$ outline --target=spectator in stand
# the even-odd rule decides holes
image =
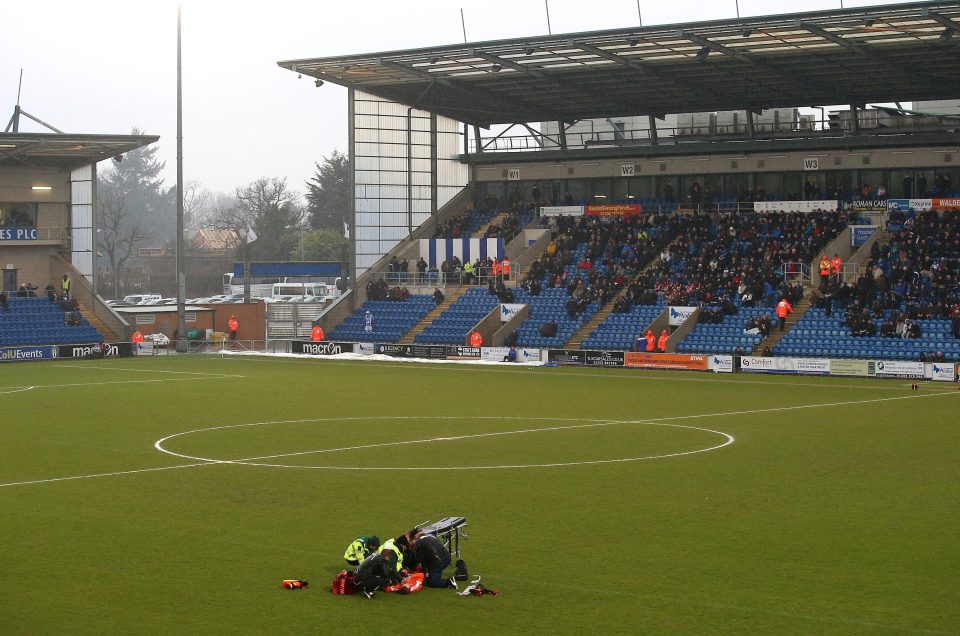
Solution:
[[[951,322],[951,333],[952,337],[956,339],[960,339],[960,307],[958,307],[953,310]]]
[[[823,254],[819,262],[819,270],[821,287],[829,283],[831,271],[831,262],[827,255],[828,254]]]
[[[551,338],[556,336],[558,327],[555,321],[552,320],[547,323],[542,324],[539,330],[540,336],[547,338]]]
[[[57,300],[57,295],[54,287],[52,283],[48,283],[48,284],[45,288],[45,293],[48,299],[52,304],[56,304]]]
[[[5,311],[9,311],[9,305],[8,296],[6,291],[0,291],[0,307]]]
[[[426,273],[428,268],[427,264],[422,255],[417,262],[416,267],[418,275],[418,282],[423,283],[426,281]]]
[[[61,281],[61,286],[62,294],[69,299],[70,297],[71,281],[68,275],[64,274],[63,278]]]

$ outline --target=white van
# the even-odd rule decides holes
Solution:
[[[128,295],[124,297],[123,301],[132,305],[136,305],[145,304],[147,301],[158,300],[163,297],[159,294],[134,294],[132,295]]]

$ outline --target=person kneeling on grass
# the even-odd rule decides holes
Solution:
[[[344,554],[344,558],[349,565],[357,566],[372,553],[377,552],[380,546],[380,538],[374,535],[362,536],[353,541],[347,548]]]
[[[437,588],[455,587],[455,584],[443,577],[443,570],[451,564],[451,555],[449,551],[437,537],[432,535],[423,535],[417,534],[411,543],[412,563],[408,566],[412,568],[419,565],[425,576],[424,584],[428,587]]]
[[[365,558],[353,572],[354,582],[358,590],[371,599],[376,590],[399,584],[403,580],[396,567],[397,561],[397,554],[392,550],[385,548],[378,552],[374,552]]]

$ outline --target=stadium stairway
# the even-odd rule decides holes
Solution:
[[[448,292],[443,302],[438,305],[425,316],[404,335],[398,342],[398,344],[413,344],[417,336],[430,324],[438,317],[442,314],[458,299],[470,289],[469,285],[447,286]]]
[[[78,302],[80,313],[103,337],[106,342],[119,342],[123,340],[123,336],[116,333],[105,325],[100,319],[95,316],[94,312],[83,304]]]
[[[486,223],[478,228],[471,236],[475,238],[483,238],[486,232],[491,225],[502,222],[507,217],[509,213],[508,211],[501,211],[492,218]]]
[[[565,343],[564,348],[569,349],[580,349],[584,340],[596,329],[603,323],[612,312],[616,301],[627,293],[627,288],[625,285],[616,295],[609,300],[607,304],[600,309],[592,318],[573,334],[573,336]]]
[[[615,295],[609,299],[607,304],[598,311],[591,319],[578,330],[573,335],[565,345],[566,349],[580,349],[584,340],[607,319],[612,312],[616,301],[625,295],[628,289],[628,285],[624,285],[624,287]],[[638,277],[646,272],[650,269],[658,264],[658,260],[655,256],[637,275]],[[673,250],[676,246],[680,237],[676,237],[665,249]]]
[[[761,340],[753,349],[752,355],[759,356],[768,347],[772,350],[780,341],[796,324],[803,316],[810,307],[811,303],[810,301],[812,289],[811,285],[804,285],[804,297],[793,307],[794,311],[786,317],[784,332],[779,331],[777,321],[772,325],[771,332],[766,338]]]

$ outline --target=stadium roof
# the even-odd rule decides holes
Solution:
[[[108,159],[158,141],[159,136],[137,135],[64,134],[52,133],[0,133],[0,167],[49,167],[74,168]]]
[[[746,109],[960,98],[960,2],[924,2],[512,39],[398,51],[277,62],[282,68],[466,122],[486,126],[491,124]]]

